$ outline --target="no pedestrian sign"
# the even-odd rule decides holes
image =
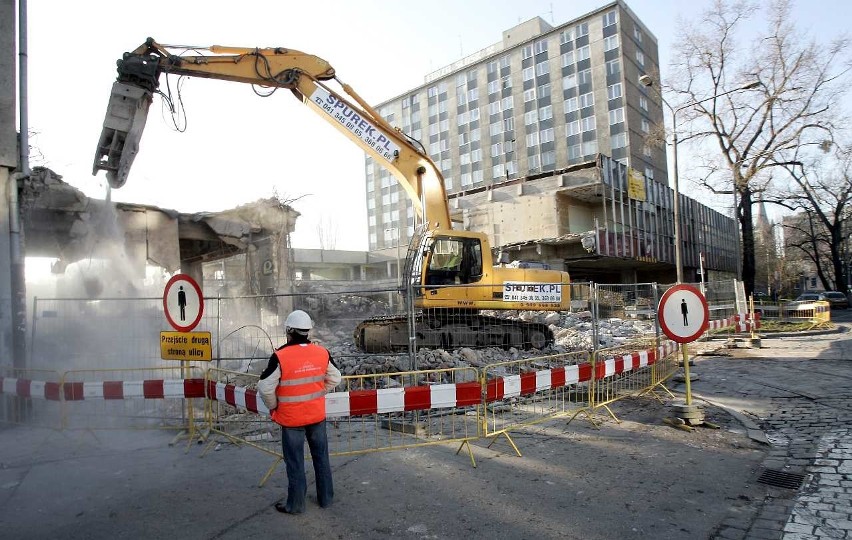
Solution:
[[[696,288],[690,285],[676,285],[665,292],[659,302],[658,313],[661,329],[672,340],[679,343],[688,343],[696,340],[706,331],[709,324],[709,309],[704,295]]]
[[[163,306],[165,315],[170,325],[178,332],[190,332],[197,326],[201,319],[203,313],[204,303],[202,292],[196,281],[186,274],[175,274],[165,286],[163,297]]]

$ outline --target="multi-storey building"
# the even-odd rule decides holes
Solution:
[[[651,129],[664,123],[659,94],[638,81],[645,74],[659,77],[657,40],[622,0],[617,1],[555,28],[537,17],[503,32],[501,41],[426,76],[424,84],[376,106],[384,118],[420,142],[442,172],[456,221],[492,236],[493,246],[512,246],[513,258],[530,257],[591,276],[601,257],[625,258],[618,279],[635,280],[643,264],[663,263],[671,269],[672,236],[671,205],[665,146],[649,144]],[[390,253],[400,244],[406,245],[416,229],[412,205],[389,173],[368,157],[366,162],[369,250]],[[627,170],[643,184],[643,199],[628,195]],[[623,164],[608,183],[603,171],[609,158]],[[593,251],[582,244],[580,234],[598,230]],[[718,269],[732,271],[733,252]],[[708,247],[699,232],[695,246]],[[552,239],[544,251],[538,239]],[[734,231],[732,219],[722,230]],[[725,216],[711,216],[716,223]]]

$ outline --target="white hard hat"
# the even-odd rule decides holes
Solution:
[[[310,316],[305,311],[299,310],[295,310],[288,315],[285,322],[286,329],[300,330],[307,331],[311,329],[313,325]]]

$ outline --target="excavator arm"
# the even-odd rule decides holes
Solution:
[[[113,87],[105,120],[94,160],[93,175],[104,169],[111,187],[118,188],[124,184],[138,149],[153,94],[158,92],[161,74],[209,78],[250,84],[268,88],[289,89],[299,99],[390,171],[400,183],[421,219],[428,223],[428,229],[452,229],[442,175],[421,145],[390,125],[349,86],[337,79],[334,68],[322,58],[291,49],[279,48],[247,48],[216,46],[202,47],[159,44],[150,38],[144,44],[118,61],[118,77]],[[335,92],[327,83],[333,81],[340,85],[342,93]]]

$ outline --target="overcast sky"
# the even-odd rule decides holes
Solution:
[[[537,15],[556,26],[610,3],[599,0],[485,0],[404,2],[327,0],[318,3],[265,0],[185,2],[176,0],[139,3],[110,0],[42,0],[28,2],[29,125],[35,150],[30,164],[47,166],[90,197],[105,198],[105,175],[91,176],[92,161],[115,71],[115,61],[151,37],[164,44],[257,47],[281,46],[315,54],[329,61],[339,76],[371,103],[379,103],[424,83],[424,75],[501,40],[502,31]],[[301,213],[293,240],[294,247],[319,247],[318,225],[336,237],[336,249],[367,249],[364,183],[364,156],[361,150],[283,90],[266,99],[256,96],[249,85],[187,78],[181,91],[187,119],[186,132],[175,132],[158,96],[152,105],[141,147],[126,185],[112,193],[112,200],[158,206],[185,212],[217,211],[274,195],[296,199],[292,206]],[[711,3],[707,0],[629,0],[628,5],[658,38],[664,79],[678,15],[690,17]],[[838,34],[852,17],[852,2],[817,0],[799,3],[800,27],[821,36]]]

